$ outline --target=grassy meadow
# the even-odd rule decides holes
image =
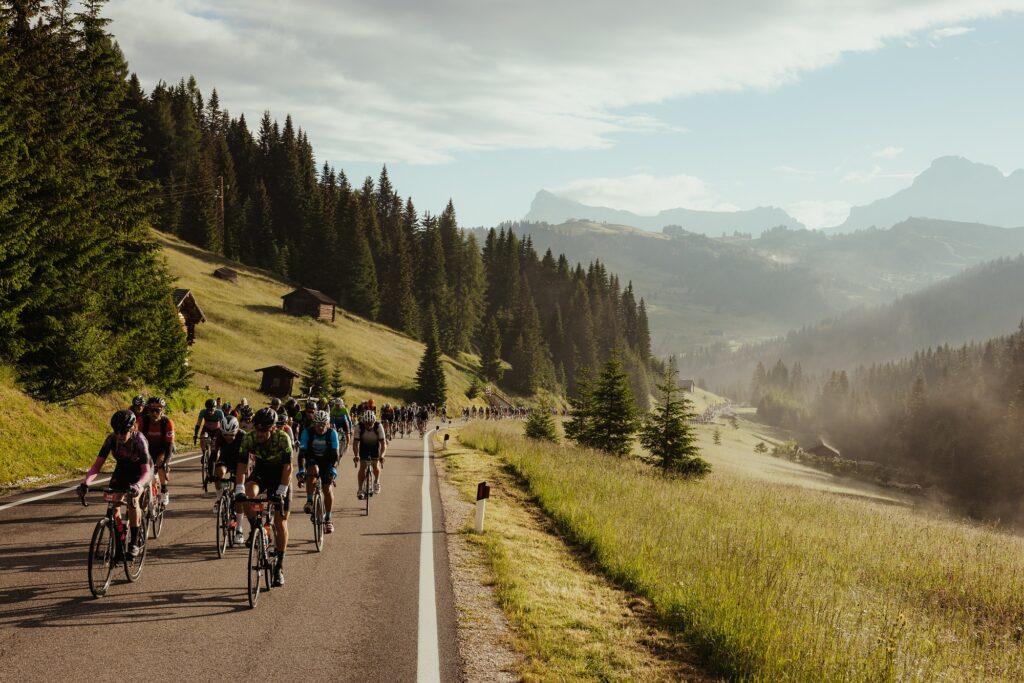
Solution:
[[[296,287],[262,271],[226,261],[171,236],[155,233],[177,287],[191,288],[207,320],[199,325],[189,361],[195,373],[193,385],[169,400],[169,415],[175,420],[180,442],[190,445],[197,410],[210,394],[235,403],[244,396],[254,405],[267,402],[258,392],[260,376],[254,369],[279,363],[301,372],[311,343],[318,335],[326,345],[329,363],[340,364],[348,402],[373,397],[379,402],[408,401],[424,345],[385,327],[339,311],[336,322],[328,323],[284,314],[280,297]],[[135,390],[109,396],[83,396],[64,406],[42,404],[19,391],[12,368],[0,366],[0,399],[5,407],[0,416],[0,490],[32,486],[73,476],[91,464],[108,429],[109,416],[116,408],[125,406]],[[456,360],[444,358],[450,409],[470,403],[464,394],[470,383],[472,356]],[[227,263],[240,272],[237,285],[212,277],[213,270]],[[150,394],[148,387],[137,387],[138,393]]]
[[[564,445],[544,445],[519,436],[520,425],[473,424],[459,434],[464,446],[502,457],[567,537],[585,547],[609,578],[651,600],[661,619],[698,649],[713,672],[738,681],[1024,681],[1024,540],[1008,534],[865,499],[747,477],[722,466],[700,482],[666,479],[646,465]]]

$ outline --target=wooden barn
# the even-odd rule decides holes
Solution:
[[[691,379],[684,379],[679,381],[679,385],[683,390],[688,392],[693,393],[695,389],[695,381]]]
[[[205,317],[190,289],[183,289],[179,288],[174,290],[172,295],[173,301],[178,311],[179,319],[186,334],[188,344],[191,345],[195,342],[195,329],[196,325],[205,321]]]
[[[213,275],[218,278],[233,283],[237,283],[238,277],[237,271],[227,267],[221,267],[214,271]]]
[[[283,296],[283,308],[285,312],[295,315],[310,316],[318,320],[335,321],[337,302],[319,291],[304,287],[300,287],[294,291]]]
[[[274,365],[254,370],[257,372],[262,372],[263,374],[259,391],[264,394],[280,398],[283,398],[293,393],[293,385],[296,378],[300,377],[301,374],[283,365]]]
[[[810,448],[804,449],[807,453],[821,457],[832,458],[836,458],[841,457],[839,450],[830,445],[823,440],[819,440]]]

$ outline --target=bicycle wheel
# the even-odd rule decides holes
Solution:
[[[94,597],[98,598],[105,595],[111,582],[115,565],[116,549],[115,533],[110,520],[105,518],[98,521],[94,530],[90,544],[88,564],[88,574],[90,591]]]
[[[317,551],[322,551],[324,540],[324,528],[325,524],[324,515],[325,515],[323,494],[321,488],[318,486],[314,494],[313,505],[312,519],[314,531],[314,539]]]
[[[162,529],[166,509],[161,498],[154,504],[154,512],[152,518],[152,529],[154,538],[159,538]]]
[[[217,502],[216,525],[216,545],[218,558],[222,558],[227,548],[230,534],[229,521],[230,506],[226,504],[225,499],[222,495]]]
[[[259,597],[261,576],[264,572],[265,552],[265,536],[257,526],[252,532],[249,545],[248,572],[248,599],[251,608],[255,608]]]
[[[147,547],[148,530],[147,525],[141,524],[139,530],[139,552],[134,560],[129,559],[128,548],[125,549],[124,564],[125,573],[129,581],[133,582],[137,580],[141,574],[145,559]]]
[[[366,474],[364,480],[364,497],[365,511],[364,513],[367,517],[369,513],[369,501],[372,495],[373,487],[373,480],[374,476],[372,470],[372,463],[368,463]]]

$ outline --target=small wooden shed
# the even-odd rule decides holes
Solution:
[[[194,296],[189,289],[178,288],[173,291],[172,295],[173,301],[178,311],[179,319],[186,334],[188,345],[194,344],[195,339],[195,326],[200,323],[205,322],[205,317]]]
[[[213,274],[216,277],[233,283],[237,283],[238,275],[237,271],[227,267],[222,267],[215,270]]]
[[[292,292],[283,296],[283,307],[285,312],[295,315],[310,316],[318,320],[335,321],[337,302],[319,291],[304,287],[300,287]]]
[[[832,458],[836,458],[840,457],[840,451],[827,443],[823,440],[818,440],[811,448],[805,449],[807,453],[821,457]]]
[[[695,389],[695,381],[692,379],[684,379],[679,382],[680,387],[685,391],[693,393]]]
[[[262,372],[263,374],[259,391],[264,394],[276,397],[283,398],[293,393],[293,383],[296,378],[300,377],[301,374],[283,365],[274,365],[254,370],[257,372]]]

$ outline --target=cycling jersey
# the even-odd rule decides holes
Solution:
[[[151,416],[145,415],[139,423],[139,431],[147,441],[150,454],[154,461],[161,456],[165,456],[165,466],[172,456],[175,437],[173,420],[163,415],[159,420],[153,420]]]
[[[303,431],[300,438],[300,452],[308,457],[321,458],[325,456],[330,456],[332,452],[336,456],[340,445],[337,431],[331,428],[322,434],[318,434],[312,429],[308,429]]]
[[[371,429],[366,429],[361,423],[356,431],[355,439],[359,444],[359,451],[360,459],[375,459],[379,457],[379,446],[381,442],[386,442],[386,435],[382,423],[378,420]]]
[[[202,409],[199,414],[199,418],[197,421],[197,425],[202,421],[204,430],[212,434],[220,430],[225,418],[223,411],[218,408],[208,409]]]
[[[340,432],[347,433],[351,432],[351,420],[348,412],[346,408],[342,407],[343,408],[332,408],[330,417],[331,421],[331,426]]]
[[[224,436],[223,432],[217,434],[214,447],[218,453],[218,462],[228,468],[228,473],[232,478],[235,474],[235,469],[239,461],[243,461],[240,452],[241,444],[243,440],[243,436],[239,433],[229,442]]]
[[[279,430],[273,432],[267,442],[259,443],[256,432],[247,433],[242,439],[240,447],[240,457],[244,463],[247,458],[252,458],[254,467],[281,467],[292,462],[292,442],[290,438],[285,432]]]
[[[108,456],[113,453],[116,464],[109,483],[111,489],[125,491],[133,484],[143,485],[149,481],[152,475],[152,461],[149,455],[148,442],[138,431],[132,433],[127,442],[122,443],[113,432],[106,438],[98,454],[97,459],[87,477],[87,483],[92,479],[102,466]]]

